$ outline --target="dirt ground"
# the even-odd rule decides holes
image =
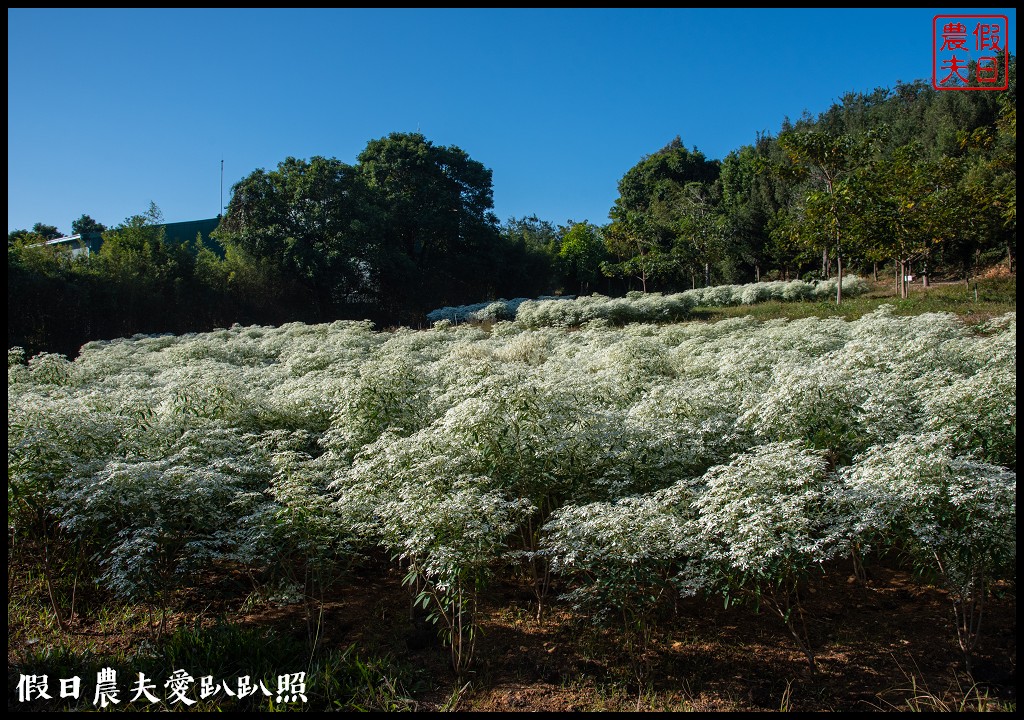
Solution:
[[[447,703],[459,710],[508,711],[644,710],[755,711],[786,709],[804,711],[927,709],[959,708],[966,698],[988,697],[987,708],[1015,708],[1015,597],[1006,593],[988,603],[982,641],[974,660],[973,681],[964,671],[964,659],[956,640],[950,601],[943,591],[916,581],[905,571],[877,567],[865,584],[835,570],[812,585],[806,603],[819,671],[813,673],[779,618],[744,606],[728,608],[713,600],[686,600],[658,627],[646,653],[634,658],[624,649],[621,632],[596,627],[590,619],[573,616],[556,601],[542,624],[535,621],[533,598],[525,586],[499,583],[485,592],[480,608],[482,635],[477,642],[475,667],[460,680],[450,669],[447,652],[430,627],[409,621],[409,593],[401,585],[398,571],[366,577],[327,602],[322,641],[326,647],[346,647],[352,643],[416,669],[426,683],[412,698],[420,709],[436,709]],[[247,622],[297,625],[288,610],[248,615]],[[452,704],[452,687],[465,688]]]
[[[460,678],[451,670],[448,649],[442,645],[433,626],[410,618],[410,595],[398,570],[382,561],[358,572],[325,598],[318,648],[339,651],[354,646],[362,656],[379,659],[393,671],[406,706],[422,710],[498,711],[657,710],[733,711],[876,711],[922,709],[1016,709],[1016,639],[1015,588],[1002,588],[987,605],[982,640],[975,655],[973,679],[965,673],[963,655],[956,640],[950,601],[943,591],[916,580],[906,570],[874,565],[866,582],[858,582],[840,565],[812,581],[806,599],[810,636],[817,653],[818,673],[813,673],[779,618],[747,606],[724,608],[720,599],[686,599],[659,622],[645,651],[627,652],[621,630],[597,626],[591,618],[574,615],[557,598],[560,589],[556,585],[544,622],[536,622],[534,598],[525,584],[497,581],[483,591],[479,608],[480,628],[472,669]],[[310,632],[303,604],[243,606],[248,591],[236,579],[213,577],[174,599],[177,610],[169,625],[219,618],[306,641]],[[99,632],[97,621],[78,618],[65,637],[69,642],[88,641],[97,653],[122,651],[145,640],[145,627],[119,633]],[[20,628],[9,627],[9,667],[27,640]]]

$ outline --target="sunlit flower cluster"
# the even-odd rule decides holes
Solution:
[[[631,292],[624,298],[612,298],[597,294],[577,298],[573,296],[543,297],[533,300],[518,298],[436,309],[426,315],[431,323],[445,322],[450,323],[515,320],[524,327],[575,327],[587,322],[602,320],[615,324],[638,322],[673,322],[685,319],[696,306],[725,306],[750,305],[772,300],[779,301],[816,300],[835,297],[838,281],[833,278],[828,280],[805,281],[801,280],[765,282],[736,285],[719,285],[672,294]],[[857,275],[846,275],[842,282],[843,293],[849,297],[859,296],[869,289],[868,283]]]

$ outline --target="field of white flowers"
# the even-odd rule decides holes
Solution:
[[[987,594],[994,581],[1015,579],[1016,315],[1008,314],[975,329],[946,313],[899,317],[885,306],[859,320],[820,319],[611,326],[597,319],[574,331],[498,321],[489,332],[465,326],[377,333],[366,323],[240,327],[199,334],[89,343],[74,361],[46,353],[27,360],[18,348],[8,351],[9,525],[14,538],[82,549],[74,561],[105,588],[129,599],[150,598],[187,583],[201,570],[243,566],[289,578],[307,589],[382,549],[404,570],[413,596],[433,614],[458,670],[473,662],[474,608],[488,577],[521,573],[534,590],[538,614],[551,602],[567,602],[618,625],[640,644],[656,607],[680,595],[757,602],[775,612],[813,666],[814,648],[802,619],[800,595],[810,573],[841,557],[861,567],[893,549],[950,591],[968,664]],[[571,591],[562,598],[548,597],[552,575]]]
[[[634,322],[672,322],[686,319],[694,308],[751,305],[772,300],[786,302],[835,298],[838,282],[835,277],[828,280],[804,281],[800,280],[761,282],[738,285],[721,285],[693,289],[673,294],[630,292],[623,298],[613,298],[597,294],[589,296],[548,296],[535,299],[519,298],[435,309],[426,315],[431,323],[446,321],[451,323],[513,320],[528,327],[572,327],[588,321],[603,319],[615,324]],[[846,275],[842,282],[844,297],[855,297],[863,294],[869,290],[868,282],[856,275]]]

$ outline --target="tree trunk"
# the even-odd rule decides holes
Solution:
[[[878,265],[877,261],[873,263],[873,276],[874,282],[878,283]]]
[[[829,267],[830,269],[829,257],[827,248],[824,248],[822,256],[822,279],[829,279]]]
[[[836,256],[837,266],[837,285],[836,298],[837,306],[841,304],[842,296],[842,280],[843,276],[842,271],[842,266],[841,253],[837,250]]]
[[[759,263],[755,263],[755,282],[760,282],[760,268]]]
[[[704,287],[710,287],[710,276],[709,263],[706,262],[704,265]]]

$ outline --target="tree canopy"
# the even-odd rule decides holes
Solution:
[[[111,230],[85,213],[71,224],[72,233],[103,232],[107,247],[89,257],[44,244],[63,233],[46,222],[9,232],[9,338],[36,350],[58,335],[60,348],[71,350],[100,333],[203,329],[218,325],[369,318],[382,325],[423,324],[431,309],[505,298],[600,292],[618,296],[631,290],[681,291],[702,286],[796,279],[828,279],[845,268],[859,274],[889,272],[894,279],[940,275],[968,278],[980,267],[1003,261],[1013,269],[1016,243],[1015,58],[1010,58],[1008,91],[942,92],[921,81],[845,94],[822,114],[784,121],[777,137],[764,132],[718,161],[676,138],[623,172],[606,225],[523,216],[499,224],[493,212],[492,171],[460,147],[436,145],[420,133],[393,133],[370,141],[352,164],[328,157],[286,158],[274,168],[255,170],[235,185],[227,212],[215,234],[224,253],[198,246],[174,247],[154,235],[156,222],[145,213]],[[114,323],[102,314],[135,317]]]
[[[612,275],[638,278],[646,291],[650,280],[658,281],[665,287],[679,287],[694,267],[703,263],[707,254],[696,250],[700,243],[690,231],[694,224],[690,222],[697,207],[691,201],[700,194],[696,187],[710,188],[719,179],[720,163],[706,158],[698,149],[687,150],[678,136],[659,151],[643,158],[619,180],[619,197],[610,211],[611,222],[607,235],[609,251],[618,258],[617,262],[605,264],[605,271]]]

